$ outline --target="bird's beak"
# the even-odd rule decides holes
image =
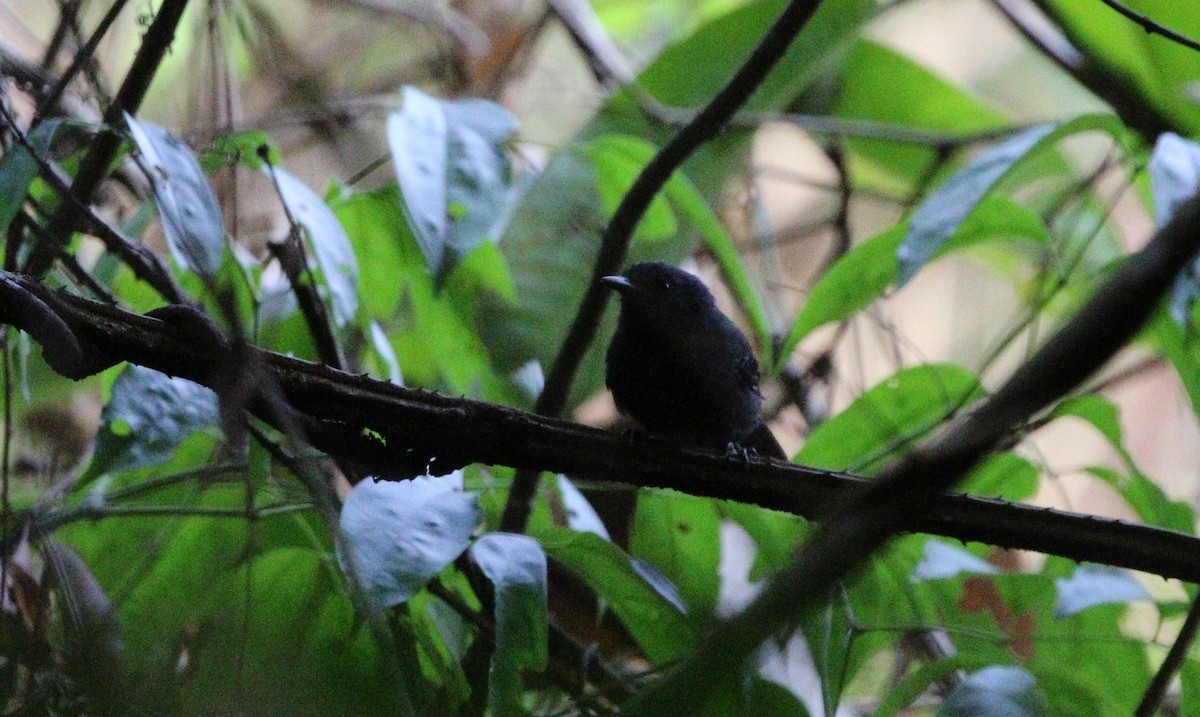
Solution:
[[[630,280],[622,276],[616,275],[602,277],[601,283],[623,295],[632,293],[636,293],[640,291]]]

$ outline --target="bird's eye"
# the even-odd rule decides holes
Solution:
[[[665,281],[663,284],[663,288],[668,290],[671,289],[672,285],[670,281]]]

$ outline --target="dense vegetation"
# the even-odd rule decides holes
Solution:
[[[1200,343],[1195,335],[1200,192],[1200,14],[1173,0],[896,1],[810,0],[396,4],[374,2],[105,3],[60,1],[0,31],[0,225],[5,237],[0,293],[4,338],[0,699],[5,714],[305,714],[1057,715],[1200,714],[1200,662],[1189,651],[1199,619],[1200,547],[1192,505],[1196,446],[1146,449],[1154,435],[1192,436],[1200,403]],[[684,263],[707,279],[758,350],[770,423],[794,457],[791,465],[689,449],[630,434],[603,396],[602,359],[614,314],[597,279],[639,258]],[[934,69],[922,43],[948,38],[978,46],[987,68]],[[1120,521],[1032,506],[1033,499],[1090,511],[1077,486],[1103,489]]]

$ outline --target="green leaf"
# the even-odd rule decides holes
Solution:
[[[1170,318],[1165,312],[1159,311],[1152,320],[1148,331],[1164,356],[1171,362],[1188,396],[1194,414],[1200,416],[1200,344],[1197,340],[1200,336],[1194,331],[1189,330]]]
[[[664,104],[682,107],[700,106],[705,103],[730,79],[735,67],[747,57],[786,5],[783,0],[758,0],[707,23],[690,36],[666,49],[638,78],[638,83]],[[849,38],[853,37],[860,26],[878,12],[875,3],[862,0],[832,0],[822,3],[784,56],[745,106],[746,110],[781,109],[797,96],[801,90],[820,78],[844,53]]]
[[[282,165],[282,155],[274,142],[266,132],[259,130],[244,130],[216,136],[211,146],[200,152],[199,161],[204,171],[211,173],[223,167],[241,164],[257,171],[262,171],[266,165],[260,154],[265,152],[270,165],[277,166]]]
[[[361,267],[360,297],[367,316],[377,319],[391,342],[409,385],[436,386],[442,381],[448,391],[466,395],[482,395],[490,400],[509,399],[500,393],[487,351],[477,333],[472,315],[482,290],[491,280],[503,281],[503,268],[480,266],[488,263],[485,255],[477,264],[468,259],[447,278],[445,287],[439,293],[426,269],[424,258],[405,220],[395,186],[332,198],[331,206],[348,233]]]
[[[1090,466],[1083,470],[1108,484],[1118,492],[1143,521],[1148,524],[1166,528],[1187,534],[1193,534],[1195,529],[1195,518],[1192,509],[1184,502],[1170,500],[1162,490],[1144,475],[1136,471],[1127,474],[1101,466]]]
[[[553,527],[538,529],[537,536],[549,556],[565,565],[581,576],[599,597],[603,598],[650,659],[659,664],[683,655],[694,645],[697,635],[694,628],[672,603],[650,585],[635,569],[631,557],[612,543],[592,533],[580,533]]]
[[[718,505],[722,518],[734,521],[745,530],[755,542],[756,549],[749,577],[753,581],[757,581],[783,568],[798,541],[808,534],[809,524],[797,516],[743,503],[727,501]]]
[[[641,138],[625,135],[602,135],[580,145],[579,152],[591,162],[595,172],[597,190],[606,212],[611,216],[640,173],[657,152],[657,147]],[[655,241],[669,238],[677,234],[679,230],[675,215],[662,192],[654,197],[635,231],[634,240]]]
[[[1186,503],[1169,500],[1163,491],[1140,471],[1124,444],[1116,406],[1106,398],[1095,394],[1069,398],[1059,403],[1048,416],[1053,419],[1069,416],[1084,420],[1100,432],[1125,463],[1127,473],[1123,473],[1104,467],[1095,466],[1085,469],[1091,474],[1110,484],[1146,523],[1190,534],[1194,531],[1194,514]]]
[[[181,267],[189,269],[206,278],[213,278],[219,269],[225,241],[224,224],[219,204],[195,155],[188,147],[161,127],[137,120],[126,112],[125,119],[131,135],[149,171],[149,178],[154,188],[158,211],[172,255]]]
[[[493,583],[495,598],[495,646],[490,673],[488,703],[492,714],[498,717],[523,717],[521,670],[543,671],[548,660],[547,598],[547,573],[546,556],[538,542],[529,536],[507,533],[490,533],[481,537],[471,546],[470,555],[483,574]]]
[[[166,671],[173,669],[170,656],[162,654],[162,646],[181,639],[186,631],[203,618],[213,594],[220,587],[213,581],[239,565],[245,556],[248,533],[245,525],[234,520],[204,517],[186,517],[165,525],[161,519],[144,526],[146,544],[122,550],[120,543],[106,543],[101,550],[107,555],[123,555],[121,569],[115,571],[123,584],[129,577],[131,558],[141,553],[149,562],[126,595],[121,606],[121,614],[132,652],[144,663],[141,668]],[[206,507],[232,507],[245,502],[244,488],[223,486],[196,497],[191,491],[177,491],[178,500]],[[108,523],[110,532],[139,532],[128,521]]]
[[[517,129],[513,117],[499,105],[479,99],[440,101],[413,87],[404,87],[402,108],[387,117],[387,134],[404,206],[429,268],[439,286],[463,256],[484,241],[497,235],[496,223],[507,216],[507,206],[513,198],[509,163],[501,147]]]
[[[358,305],[358,265],[346,231],[320,196],[291,174],[280,167],[264,167],[263,171],[277,183],[281,198],[292,218],[300,224],[308,238],[330,296],[335,324],[341,328],[355,318]]]
[[[940,424],[950,415],[971,401],[982,397],[984,392],[975,375],[964,368],[950,364],[929,364],[901,370],[864,393],[842,412],[821,424],[810,435],[794,461],[811,467],[841,470],[861,470],[869,473],[888,457],[901,450]]]
[[[858,39],[841,70],[841,87],[834,111],[840,117],[874,121],[902,127],[944,132],[951,136],[998,130],[1012,124],[1006,116],[963,88],[955,85],[905,55],[869,39]],[[890,139],[847,139],[852,161],[850,167],[857,180],[872,185],[887,187],[901,180],[904,192],[915,186],[937,156],[935,148],[897,143]]]
[[[423,270],[415,239],[402,213],[395,187],[386,189],[344,195],[333,198],[330,203],[335,216],[346,231],[361,272],[359,278],[360,301],[368,316],[386,324],[393,318],[404,292],[406,278]]]
[[[408,601],[435,575],[456,559],[468,547],[471,535],[482,519],[475,494],[461,492],[461,474],[453,473],[440,478],[419,478],[396,482],[367,479],[359,482],[350,493],[341,511],[339,537],[336,543],[338,562],[350,582],[361,589],[371,607],[378,611]]]
[[[802,617],[800,625],[820,681],[821,693],[826,715],[832,714],[840,701],[842,692],[848,681],[849,658],[857,636],[857,631],[852,621],[853,617],[846,602],[842,597],[840,589],[834,588],[822,607],[811,611]]]
[[[605,219],[598,197],[592,164],[571,150],[559,153],[531,184],[499,244],[511,271],[516,303],[495,295],[484,295],[475,310],[475,324],[498,373],[509,374],[535,359],[544,367],[551,366],[590,277]],[[603,381],[603,347],[593,346],[580,366],[572,391],[572,403],[590,396]],[[610,335],[616,318],[609,314],[597,335]],[[681,251],[671,258],[679,259]]]
[[[855,247],[838,259],[815,284],[796,318],[779,354],[781,358],[790,356],[799,342],[817,328],[828,323],[846,319],[882,296],[891,285],[897,282],[901,268],[898,252],[910,227],[909,222],[902,222]],[[1045,247],[1048,243],[1048,230],[1038,215],[1021,204],[999,194],[989,194],[983,198],[972,213],[956,227],[955,234],[937,248],[934,258],[996,240],[1008,240],[1026,245]]]
[[[1153,35],[1109,8],[1092,8],[1070,0],[1047,0],[1050,11],[1069,39],[1101,72],[1120,82],[1130,107],[1140,110],[1142,105],[1169,118],[1168,122],[1187,134],[1200,131],[1200,114],[1191,93],[1191,87],[1200,77],[1195,51],[1162,37]],[[1149,15],[1152,19],[1189,37],[1200,35],[1195,15],[1187,5],[1161,0],[1138,0],[1124,4]]]
[[[900,264],[899,282],[901,286],[916,274],[958,230],[963,221],[973,212],[978,204],[1007,176],[1018,168],[1022,162],[1027,162],[1051,148],[1062,139],[1081,132],[1102,131],[1119,140],[1124,137],[1124,128],[1114,116],[1105,114],[1081,116],[1060,125],[1040,125],[1021,131],[983,152],[965,167],[957,172],[928,197],[912,215],[906,236],[897,251]]]
[[[39,168],[37,162],[24,145],[14,144],[0,157],[0,235],[7,235],[8,228],[23,206],[31,184],[38,174]],[[40,157],[47,157],[56,133],[63,123],[63,119],[55,118],[41,122],[27,136],[29,144]]]
[[[113,386],[111,399],[102,411],[100,428],[92,461],[88,469],[88,476],[152,465],[166,460],[183,441],[195,432],[218,424],[217,397],[211,390],[183,378],[171,377],[152,369],[130,364],[121,372]]]
[[[790,356],[799,342],[816,328],[830,322],[844,319],[878,299],[895,280],[900,266],[895,252],[903,240],[906,224],[899,224],[855,247],[838,259],[824,274],[812,289],[778,355],[780,360]]]
[[[1181,717],[1200,717],[1200,661],[1193,657],[1189,657],[1184,660],[1179,673],[1181,686],[1180,713]]]
[[[1019,501],[1032,497],[1038,487],[1040,473],[1036,467],[1026,459],[1011,452],[1007,451],[989,455],[966,476],[956,489],[966,493],[984,497],[999,498],[1010,501]]]
[[[1005,665],[997,665],[984,668],[971,675],[948,696],[937,712],[937,717],[1043,717],[1048,714],[1046,698],[1037,687],[1037,680],[1024,668]]]
[[[703,243],[718,264],[736,303],[748,320],[755,336],[757,345],[763,354],[762,364],[769,367],[774,365],[774,358],[769,354],[774,344],[771,326],[759,292],[755,288],[737,247],[724,226],[696,188],[683,173],[676,173],[664,188],[673,206],[696,227]]]
[[[630,537],[630,552],[647,562],[666,577],[679,590],[691,618],[705,621],[715,608],[719,586],[718,565],[720,554],[719,515],[717,501],[664,491],[643,491],[638,494],[638,502]]]
[[[788,687],[758,676],[750,678],[750,684],[744,690],[742,703],[738,705],[737,715],[741,717],[809,717],[809,713],[805,706]]]
[[[388,715],[413,713],[404,709],[406,697],[391,676],[384,647],[376,643],[362,623],[322,552],[287,546],[270,550],[246,562],[240,569],[221,576],[204,620],[193,625],[194,647],[188,654],[190,667],[179,694],[182,714],[212,714],[239,710],[254,714],[323,714]],[[418,675],[405,676],[416,684]],[[241,689],[227,689],[234,681]]]

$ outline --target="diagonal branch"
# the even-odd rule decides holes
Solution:
[[[876,480],[859,489],[848,491],[832,506],[824,525],[745,611],[716,626],[671,675],[624,706],[623,714],[695,713],[704,700],[712,675],[735,674],[748,656],[783,625],[816,606],[829,590],[913,520],[911,516],[927,511],[930,500],[952,486],[1018,424],[1079,385],[1139,331],[1172,283],[1200,247],[1200,199],[1199,195],[1184,203],[1146,247],[1126,260],[1080,311],[975,412],[887,466]]]
[[[717,135],[763,81],[820,5],[820,0],[791,0],[746,60],[728,82],[692,120],[671,137],[639,175],[614,212],[604,232],[589,286],[546,379],[545,386],[533,408],[537,413],[551,416],[560,414],[564,407],[578,367],[594,338],[609,295],[600,280],[604,276],[618,272],[625,259],[632,234],[654,197],[671,176],[696,149]],[[527,522],[538,479],[537,474],[521,471],[514,479],[501,522],[501,531],[522,532]]]
[[[1138,132],[1146,142],[1152,144],[1159,135],[1168,131],[1187,132],[1177,127],[1177,122],[1156,102],[1139,89],[1139,84],[1125,69],[1103,57],[1089,52],[1086,39],[1049,0],[1028,0],[1032,5],[1053,23],[1066,39],[1067,48],[1057,47],[1062,39],[1055,33],[1048,33],[1014,6],[1026,6],[1011,0],[992,0],[999,10],[1043,53],[1097,97],[1109,104],[1125,125]],[[1053,42],[1046,42],[1048,34],[1053,36]]]

